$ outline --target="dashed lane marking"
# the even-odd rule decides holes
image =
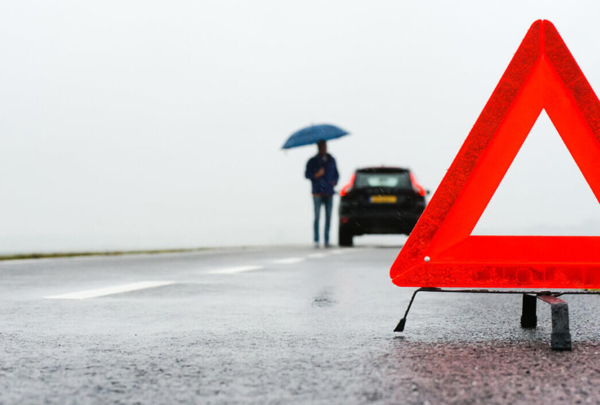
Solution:
[[[174,284],[174,281],[145,281],[128,284],[109,287],[82,291],[66,294],[43,297],[47,299],[65,299],[80,300],[101,297],[116,294],[140,290],[159,287]]]
[[[292,258],[288,258],[273,260],[273,263],[280,264],[293,264],[302,262],[306,260],[305,258],[297,257],[290,257]]]
[[[208,272],[208,274],[235,274],[244,272],[249,271],[258,270],[264,268],[264,266],[254,265],[249,265],[247,266],[242,266],[227,268],[213,270]]]

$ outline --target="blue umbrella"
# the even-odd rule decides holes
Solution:
[[[311,144],[315,144],[322,140],[329,140],[338,138],[350,134],[346,131],[333,125],[324,124],[320,125],[314,125],[302,129],[292,134],[285,143],[281,149],[288,149]]]

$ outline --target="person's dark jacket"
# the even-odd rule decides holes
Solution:
[[[330,195],[334,194],[334,185],[339,181],[339,174],[337,168],[335,159],[329,154],[325,155],[326,156],[317,155],[308,160],[306,167],[305,177],[311,180],[312,184],[312,193],[315,194]],[[323,176],[315,179],[315,175],[321,168],[325,168],[325,172]]]

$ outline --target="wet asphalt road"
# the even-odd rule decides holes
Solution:
[[[544,304],[538,303],[539,328],[525,331],[519,327],[521,296],[502,296],[422,293],[417,299],[404,332],[400,337],[391,332],[404,311],[412,290],[396,288],[389,280],[388,270],[399,248],[368,246],[354,249],[317,250],[305,247],[216,250],[194,253],[0,262],[0,351],[0,404],[174,403],[223,404],[413,404],[600,403],[600,297],[569,297],[574,348],[572,352],[550,351],[550,309]],[[143,286],[140,282],[162,282],[162,286],[118,293],[118,286]],[[107,295],[82,299],[44,298],[74,293],[99,294],[98,290]]]

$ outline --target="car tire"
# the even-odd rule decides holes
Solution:
[[[339,236],[338,240],[339,244],[339,246],[344,247],[352,247],[353,245],[353,234],[345,230],[340,228],[338,236]]]

